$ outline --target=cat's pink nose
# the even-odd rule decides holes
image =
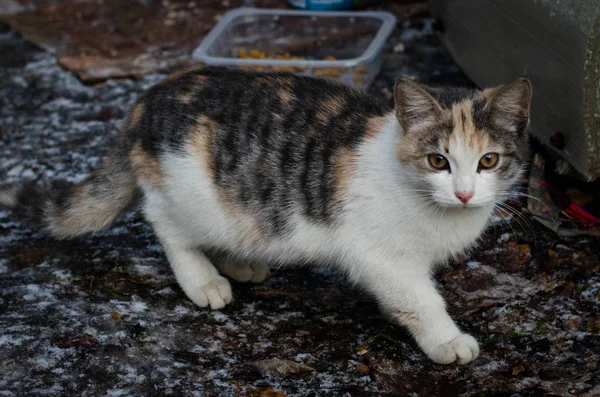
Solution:
[[[470,191],[472,192],[455,192],[456,197],[463,203],[465,204],[473,197],[474,193],[474,192]]]

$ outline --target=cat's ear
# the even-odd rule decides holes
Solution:
[[[496,127],[510,132],[519,133],[523,133],[529,124],[530,106],[532,98],[532,86],[529,80],[525,78],[519,78],[503,86],[484,91],[484,95],[487,100],[485,110],[490,112],[490,120]]]
[[[436,100],[428,91],[418,84],[406,78],[401,78],[396,83],[394,88],[395,106],[397,118],[405,133],[410,133],[421,130],[425,130],[438,122],[442,112],[442,108]]]

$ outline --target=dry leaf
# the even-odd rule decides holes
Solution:
[[[250,365],[257,369],[263,376],[285,377],[286,376],[299,373],[316,371],[312,368],[303,364],[288,360],[273,358],[274,359],[261,360],[250,363]]]

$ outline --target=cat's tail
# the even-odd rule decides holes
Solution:
[[[117,148],[86,180],[79,184],[72,185],[62,181],[53,182],[50,186],[41,186],[32,181],[0,188],[0,205],[10,209],[25,221],[43,229],[54,237],[63,238],[72,237],[101,230],[112,223],[115,219],[135,198],[137,193],[136,182],[126,155]]]

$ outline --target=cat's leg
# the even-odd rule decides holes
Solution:
[[[232,291],[229,281],[220,275],[208,258],[195,247],[183,244],[172,238],[166,237],[162,226],[153,226],[156,232],[166,253],[177,280],[179,284],[188,297],[197,305],[201,307],[209,307],[214,310],[220,309],[233,300]]]
[[[400,263],[389,263],[377,265],[371,260],[366,271],[361,272],[361,278],[360,282],[375,294],[384,311],[391,315],[393,319],[408,329],[420,347],[430,359],[437,363],[444,364],[454,363],[465,364],[475,359],[479,354],[478,342],[470,335],[462,332],[456,325],[447,312],[445,303],[430,277],[429,266],[419,266],[414,262],[404,260]]]
[[[145,195],[144,214],[152,225],[156,234],[162,245],[178,283],[188,297],[197,305],[201,307],[209,307],[214,310],[220,309],[233,300],[232,291],[229,281],[220,275],[215,267],[210,261],[197,247],[197,242],[190,241],[188,236],[176,226],[166,209],[166,204],[160,194],[146,190]]]
[[[252,262],[221,254],[210,255],[212,261],[221,273],[239,282],[261,283],[267,279],[270,273],[268,265],[261,262]]]

